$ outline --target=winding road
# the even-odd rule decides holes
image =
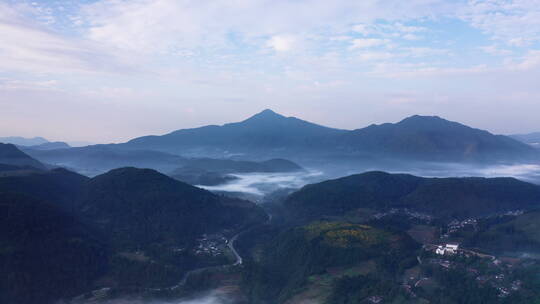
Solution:
[[[196,274],[204,272],[204,271],[213,270],[225,269],[231,267],[242,265],[243,259],[238,252],[234,246],[235,241],[237,240],[239,236],[252,230],[253,229],[262,225],[266,225],[270,223],[272,219],[272,215],[266,213],[267,219],[263,224],[255,225],[245,230],[239,232],[230,238],[227,243],[227,246],[233,254],[235,258],[235,262],[230,264],[215,266],[210,266],[191,270],[185,273],[182,279],[178,284],[167,288],[153,289],[158,291],[161,290],[174,290],[184,286],[190,276]]]

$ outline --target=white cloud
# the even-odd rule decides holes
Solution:
[[[389,43],[390,41],[386,39],[366,38],[364,39],[354,39],[350,48],[353,49],[358,49],[375,47],[384,45]]]
[[[451,54],[450,50],[432,48],[428,47],[407,47],[409,48],[404,48],[404,50],[407,55],[407,56],[414,57],[420,57],[439,56],[447,56]]]
[[[540,50],[531,50],[527,52],[527,53],[519,62],[512,64],[509,65],[509,68],[513,70],[518,70],[525,71],[540,67]]]
[[[377,32],[372,28],[372,26],[371,25],[363,24],[356,24],[358,25],[354,25],[352,28],[353,31],[363,35],[366,36]]]
[[[458,15],[475,27],[481,30],[495,39],[512,46],[522,47],[530,45],[535,42],[540,41],[540,0],[469,0],[467,6],[459,10]]]
[[[271,37],[267,42],[267,46],[272,48],[273,49],[278,52],[285,52],[293,50],[298,43],[298,39],[293,36],[289,35],[278,35]]]
[[[409,34],[411,33],[407,34],[406,34],[402,36],[403,39],[412,41],[421,40],[422,38],[423,37],[413,34]]]
[[[298,114],[315,103],[327,109],[338,107],[353,109],[357,101],[363,108],[378,107],[374,101],[389,91],[417,91],[424,96],[459,96],[455,108],[468,108],[470,99],[452,92],[461,88],[476,88],[487,100],[518,95],[512,101],[523,106],[537,102],[539,55],[536,51],[540,29],[539,0],[486,0],[482,1],[404,0],[302,0],[286,1],[264,0],[120,0],[60,1],[67,8],[55,10],[59,1],[36,1],[39,5],[30,7],[0,0],[0,78],[0,86],[5,97],[0,99],[3,111],[12,110],[10,123],[2,122],[4,131],[15,124],[19,128],[31,125],[29,117],[35,110],[49,115],[40,115],[39,124],[57,132],[75,132],[76,128],[64,127],[59,122],[46,120],[48,116],[59,117],[50,109],[62,107],[62,116],[72,116],[69,126],[80,126],[77,120],[94,121],[105,115],[114,124],[102,129],[104,134],[114,128],[122,138],[138,135],[209,123],[234,121],[263,106]],[[465,36],[483,34],[485,39],[471,40],[447,38],[456,35],[453,23],[462,20],[475,28],[459,25]],[[248,100],[240,113],[222,100],[231,99]],[[91,141],[99,141],[98,134],[91,129],[85,129]],[[401,96],[394,99],[403,106],[410,98]],[[135,121],[145,121],[144,127],[134,130]],[[351,113],[350,125],[358,124]],[[529,125],[538,125],[531,117]],[[186,117],[187,109],[194,113]],[[533,112],[529,108],[522,115]],[[13,123],[17,120],[29,123]]]
[[[358,54],[357,58],[361,61],[377,61],[388,60],[396,57],[396,54],[395,54],[388,52],[365,52]]]
[[[399,23],[394,24],[394,28],[399,32],[408,33],[413,33],[426,32],[427,30],[425,27],[415,26],[404,25],[404,24],[397,22]]]
[[[69,39],[45,27],[40,23],[26,17],[28,7],[12,7],[0,3],[0,70],[7,71],[19,71],[44,74],[58,72],[64,73],[71,72],[92,72],[105,70],[114,65],[112,57],[103,53],[98,49],[82,40],[76,39]]]
[[[58,81],[53,79],[49,80],[33,81],[22,80],[8,79],[0,79],[0,90],[57,90]]]
[[[357,24],[352,27],[352,31],[360,34],[364,36],[375,36],[391,38],[398,38],[400,37],[406,40],[419,40],[423,38],[418,34],[429,31],[425,27],[406,25],[400,22],[395,23],[385,23],[363,24]]]
[[[297,36],[342,31],[352,24],[358,24],[355,29],[360,32],[362,24],[368,25],[379,19],[392,20],[418,18],[445,10],[447,5],[444,0],[413,0],[405,2],[396,0],[381,1],[377,0],[354,1],[342,0],[329,1],[325,0],[281,1],[262,0],[244,1],[217,0],[211,1],[171,0],[101,0],[84,7],[82,16],[88,28],[88,36],[92,39],[113,47],[140,52],[165,52],[175,48],[195,48],[203,46],[219,48],[231,46],[226,36],[233,34],[238,38],[236,42],[263,47],[266,41],[274,36],[286,33]],[[399,30],[409,33],[420,32],[420,27],[408,26],[399,23]]]
[[[504,56],[512,54],[512,51],[505,49],[503,49],[495,45],[490,45],[486,46],[482,46],[477,48],[488,54],[500,56]]]

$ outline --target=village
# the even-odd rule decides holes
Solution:
[[[197,239],[198,245],[193,249],[193,253],[198,256],[204,256],[217,257],[223,255],[227,248],[228,240],[224,235],[220,234],[214,234],[210,235],[205,233],[201,238]]]
[[[497,289],[499,298],[504,298],[521,289],[523,283],[521,280],[513,279],[513,270],[526,262],[520,259],[507,257],[496,257],[491,255],[460,247],[459,243],[446,243],[438,245],[427,244],[423,246],[424,257],[417,257],[421,267],[425,269],[432,268],[436,268],[446,271],[461,271],[468,276],[473,277],[478,284],[482,286],[489,286]],[[409,291],[414,287],[428,286],[434,283],[432,278],[413,273],[406,277],[404,287]]]
[[[471,248],[462,247],[463,235],[478,232],[480,219],[473,218],[459,219],[454,219],[441,228],[419,225],[425,236],[429,230],[433,237],[423,239],[422,253],[418,258],[419,266],[407,271],[403,280],[403,288],[410,294],[414,296],[417,288],[426,289],[432,289],[438,286],[437,280],[433,273],[442,272],[449,272],[458,273],[466,279],[479,285],[495,289],[499,298],[506,298],[523,289],[523,281],[516,278],[515,274],[518,269],[524,269],[526,263],[538,263],[526,259],[510,257],[499,257]],[[392,214],[403,214],[413,218],[422,220],[429,225],[430,219],[422,214],[405,210],[390,210],[389,212],[377,214],[378,218]],[[504,216],[516,216],[524,212],[518,210],[504,214]]]

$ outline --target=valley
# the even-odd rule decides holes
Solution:
[[[3,303],[38,304],[176,303],[278,304],[407,303],[532,303],[540,299],[540,226],[540,167],[534,149],[516,141],[434,117],[413,116],[395,124],[387,124],[351,131],[328,128],[266,110],[240,123],[176,131],[167,135],[138,138],[123,144],[90,146],[74,148],[59,144],[32,146],[0,145],[0,214],[3,234],[0,240],[1,271],[7,275],[0,282],[0,299]],[[207,139],[218,135],[222,139],[211,142]],[[275,131],[290,130],[285,137]],[[401,144],[393,143],[399,135]]]

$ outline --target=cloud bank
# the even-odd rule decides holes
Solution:
[[[10,114],[7,121],[0,124],[1,135],[41,135],[57,139],[83,139],[96,142],[119,141],[140,135],[161,133],[180,128],[239,120],[264,108],[272,108],[285,114],[299,116],[327,125],[344,128],[357,128],[374,123],[395,121],[412,114],[434,114],[503,133],[526,132],[540,129],[534,111],[540,109],[537,102],[540,94],[536,81],[540,75],[540,4],[538,0],[457,0],[410,0],[325,1],[215,0],[211,1],[173,0],[7,1],[0,3],[0,92],[3,96],[0,105]],[[93,132],[91,122],[102,116],[111,117],[108,128],[117,132]],[[144,111],[152,107],[152,119],[159,119],[159,124],[145,121]],[[77,125],[83,138],[74,138],[70,131]],[[57,115],[64,119],[63,129],[58,132]],[[45,114],[35,124],[27,117]],[[327,113],[340,113],[340,120]],[[393,97],[407,95],[396,103]],[[478,111],[488,112],[478,118]],[[43,134],[33,134],[38,127]]]

